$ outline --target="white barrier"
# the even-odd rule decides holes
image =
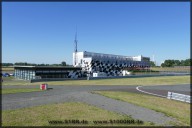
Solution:
[[[177,100],[185,102],[191,103],[191,96],[177,93],[172,92],[168,92],[167,98],[170,99]]]

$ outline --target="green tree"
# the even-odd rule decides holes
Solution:
[[[183,60],[181,60],[181,62],[180,66],[184,66],[185,65],[185,61]]]
[[[162,62],[161,67],[165,67],[167,66],[163,63]]]
[[[64,61],[62,61],[61,64],[62,66],[66,66],[66,62]]]
[[[155,67],[156,66],[154,62],[152,61],[150,61],[150,65],[151,67]]]
[[[13,66],[13,63],[2,63],[2,66]]]
[[[174,66],[180,66],[181,64],[182,63],[178,60],[174,60]]]
[[[192,59],[180,60],[182,61],[178,60],[172,60],[168,59],[170,60],[165,60],[164,63],[161,64],[162,67],[167,67],[180,66],[191,66],[192,62]]]
[[[164,64],[165,64],[166,67],[173,67],[174,63],[174,60],[165,60]]]
[[[184,66],[191,66],[192,59],[186,59],[184,62]]]
[[[15,65],[19,65],[23,66],[27,65],[27,62],[16,62]]]

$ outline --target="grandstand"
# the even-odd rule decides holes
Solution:
[[[136,56],[129,56],[115,55],[109,54],[97,53],[84,51],[82,52],[74,52],[73,55],[73,66],[76,67],[81,67],[83,71],[87,72],[87,74],[93,76],[93,73],[106,73],[106,76],[121,76],[123,71],[123,70],[140,69],[144,70],[149,68],[150,66],[150,58],[148,57],[143,57],[142,55]]]

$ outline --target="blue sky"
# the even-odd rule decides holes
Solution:
[[[158,64],[167,59],[176,59],[181,60],[190,58],[190,2],[2,2],[2,62],[5,63],[25,62],[32,63],[49,63],[47,64],[60,63],[65,60],[68,64],[72,64],[72,53],[74,50],[74,42],[76,27],[77,26],[78,51],[86,51],[131,56],[142,55],[152,58],[154,54],[157,64]]]

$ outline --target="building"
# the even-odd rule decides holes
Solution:
[[[121,76],[123,71],[123,70],[140,69],[148,69],[150,66],[150,58],[148,57],[143,57],[142,55],[138,56],[127,56],[117,55],[98,53],[96,53],[84,51],[82,52],[74,52],[73,55],[73,66],[76,67],[81,67],[83,71],[87,73],[89,75],[93,76],[93,73],[96,73],[101,72],[106,73],[106,76]]]
[[[14,68],[15,78],[20,79],[29,80],[46,79],[50,79],[54,80],[54,78],[79,78],[89,76],[121,76],[128,70],[139,69],[148,69],[150,66],[150,58],[148,57],[143,57],[142,55],[138,56],[127,56],[117,55],[107,54],[88,52],[84,51],[82,52],[74,52],[73,55],[73,67],[68,67],[60,66],[56,67],[46,66],[15,66]]]
[[[20,79],[28,80],[39,79],[56,78],[74,78],[83,77],[82,68],[80,67],[64,67],[60,66],[56,67],[46,66],[15,66],[14,69],[15,74],[15,78]]]

